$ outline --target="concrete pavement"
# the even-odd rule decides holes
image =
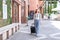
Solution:
[[[26,26],[26,24],[21,24],[20,28],[21,29],[7,40],[60,40],[60,30],[56,28],[51,24],[51,20],[42,20],[41,23],[40,32],[41,32],[40,36],[41,35],[40,37],[36,37],[35,35],[31,35],[30,32],[30,27],[33,22],[33,20],[31,20],[27,23],[29,23],[29,26]]]

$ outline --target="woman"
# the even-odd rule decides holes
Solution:
[[[34,23],[36,31],[36,36],[40,36],[40,22],[41,14],[40,14],[38,9],[36,9],[34,16]]]

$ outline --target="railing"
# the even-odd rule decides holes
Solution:
[[[9,38],[11,36],[16,32],[18,31],[20,26],[19,25],[18,23],[12,23],[12,24],[5,26],[1,28],[0,29],[0,40],[5,40]]]

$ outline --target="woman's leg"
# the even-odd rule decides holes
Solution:
[[[40,20],[38,20],[38,34],[40,34],[40,28],[41,24],[40,26]]]
[[[40,36],[40,20],[37,20],[37,36]]]
[[[37,29],[38,23],[36,19],[34,22],[34,23],[36,31],[36,35],[38,32],[37,33],[38,29],[38,27]]]

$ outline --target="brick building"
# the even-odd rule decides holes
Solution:
[[[11,12],[12,16],[12,22],[15,23],[19,23],[17,22],[22,23],[26,23],[27,22],[28,12],[28,10],[29,12],[34,11],[40,7],[40,10],[43,15],[43,6],[42,8],[43,4],[43,1],[39,0],[11,0],[12,4],[12,9],[11,7],[12,11],[11,9],[12,13]],[[29,4],[29,10],[28,9],[28,4]],[[28,3],[28,2],[29,2],[29,3]]]
[[[43,6],[44,2],[41,0],[12,0],[12,20],[13,18],[12,22],[15,23],[13,22],[25,23],[27,22],[28,12],[28,11],[31,12],[32,11],[33,12],[37,9],[39,8],[42,15],[43,17]],[[28,6],[29,4],[29,8],[28,10]],[[14,7],[14,5],[15,5],[15,6]],[[30,14],[30,13],[29,12],[29,14]]]
[[[28,15],[28,1],[26,0],[12,0],[12,22],[15,23],[13,22],[18,23],[16,22],[22,23],[26,23],[27,22],[26,19],[28,18],[26,18]]]
[[[32,10],[34,12],[36,9],[40,9],[40,11],[43,17],[43,11],[44,7],[43,9],[44,1],[40,0],[29,0],[29,9],[30,13]]]

